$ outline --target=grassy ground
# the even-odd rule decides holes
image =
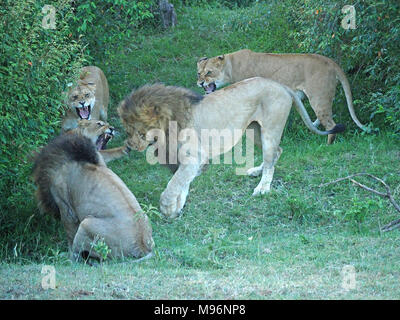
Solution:
[[[185,299],[237,299],[347,299],[396,299],[400,298],[399,278],[400,274],[399,232],[380,233],[379,227],[399,216],[389,202],[344,182],[320,188],[319,184],[359,172],[368,172],[385,180],[391,186],[394,199],[400,199],[400,141],[385,133],[371,136],[348,132],[339,136],[335,144],[327,147],[325,138],[311,134],[301,125],[296,125],[286,131],[281,144],[284,151],[277,165],[271,193],[265,196],[251,197],[259,178],[235,175],[235,165],[213,165],[193,182],[182,216],[175,220],[167,220],[160,215],[157,209],[160,195],[171,176],[166,168],[148,165],[144,154],[133,152],[129,158],[117,160],[109,166],[128,186],[151,218],[156,249],[152,259],[139,263],[107,261],[101,266],[93,267],[68,262],[64,232],[57,221],[39,215],[32,199],[26,199],[15,217],[21,221],[19,227],[4,236],[8,241],[0,250],[4,262],[0,264],[0,299],[122,299]],[[247,47],[259,51],[283,52],[296,51],[296,46],[285,40],[288,32],[287,25],[278,12],[273,13],[267,5],[239,10],[184,8],[179,10],[179,26],[173,31],[157,32],[145,30],[136,38],[116,46],[113,56],[96,62],[105,72],[109,81],[112,100],[109,120],[123,133],[112,144],[121,145],[124,135],[115,111],[117,103],[134,87],[150,82],[160,81],[201,91],[195,87],[196,75],[195,63],[198,57],[215,55]],[[56,290],[41,289],[41,268],[45,263],[56,267]],[[342,267],[352,265],[356,272],[356,288],[346,291],[343,287]],[[338,98],[334,106],[340,121],[345,109]],[[261,152],[257,148],[255,156],[257,165],[261,160]],[[372,184],[363,178],[359,180],[364,183]]]
[[[101,268],[70,264],[61,253],[46,262],[55,265],[57,289],[48,291],[40,289],[42,264],[29,264],[25,265],[7,264],[0,265],[0,298],[179,298],[294,298],[340,298],[400,298],[398,282],[400,272],[399,231],[381,234],[378,227],[396,218],[396,213],[388,203],[346,182],[319,189],[318,184],[356,172],[366,171],[382,177],[392,186],[395,198],[399,197],[399,171],[393,171],[400,158],[399,145],[393,145],[389,137],[359,137],[345,136],[333,146],[326,146],[323,138],[313,136],[306,139],[286,136],[282,142],[284,152],[277,166],[272,194],[255,198],[250,195],[258,179],[235,175],[233,167],[226,165],[210,165],[209,170],[195,180],[182,216],[174,221],[166,220],[155,213],[151,214],[156,246],[156,257],[139,264],[107,261]],[[135,154],[130,158],[116,162],[110,166],[125,182],[144,206],[157,205],[159,197],[169,178],[169,171],[146,164],[143,154]],[[356,271],[356,288],[346,292],[342,287],[342,268],[346,265],[353,265]],[[358,223],[357,214],[363,215],[363,204],[369,200],[373,202],[368,205],[362,223]]]

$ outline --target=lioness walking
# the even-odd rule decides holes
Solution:
[[[341,68],[332,60],[324,56],[316,54],[281,54],[259,53],[246,49],[239,51],[210,58],[201,58],[197,64],[198,80],[197,82],[198,86],[203,87],[206,93],[211,93],[221,86],[228,83],[234,83],[249,78],[258,76],[271,79],[287,86],[295,91],[300,91],[306,95],[319,121],[327,131],[335,127],[335,123],[332,117],[332,105],[335,94],[337,79],[339,80],[343,87],[345,93],[348,109],[353,120],[362,130],[364,127],[357,118],[354,110],[350,86],[346,76]],[[328,135],[328,144],[331,144],[335,138],[335,134]]]

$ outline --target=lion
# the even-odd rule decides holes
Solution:
[[[67,133],[80,134],[90,139],[102,156],[104,161],[107,163],[110,161],[123,157],[129,154],[131,150],[130,146],[126,145],[106,150],[106,145],[111,141],[115,134],[115,128],[111,126],[107,123],[102,121],[90,120],[78,120],[77,128],[67,131]]]
[[[209,94],[225,84],[238,82],[238,81],[257,76],[271,79],[287,86],[298,93],[301,98],[306,95],[317,117],[314,125],[322,124],[326,130],[330,130],[336,126],[332,116],[332,105],[335,94],[337,80],[338,78],[344,90],[349,111],[352,118],[358,127],[365,129],[356,116],[353,105],[351,89],[347,77],[341,68],[332,60],[324,56],[316,54],[282,54],[260,53],[245,49],[211,58],[202,58],[197,62],[198,86],[203,88]],[[335,134],[329,134],[327,143],[331,144],[335,138]]]
[[[88,66],[82,68],[80,72],[80,78],[76,87],[71,88],[68,93],[67,110],[62,125],[62,130],[67,131],[76,128],[79,119],[94,120],[98,120],[107,121],[107,112],[109,101],[109,89],[107,80],[102,70],[95,66]]]
[[[241,138],[249,124],[255,122],[259,125],[263,156],[263,163],[259,166],[248,170],[248,175],[255,176],[261,175],[261,180],[252,195],[264,194],[269,193],[274,171],[274,166],[283,150],[279,146],[283,130],[293,102],[308,128],[318,134],[325,135],[343,131],[345,126],[339,124],[329,131],[319,131],[312,123],[300,99],[291,89],[271,80],[259,77],[255,77],[237,83],[205,96],[195,93],[188,89],[174,86],[166,86],[162,84],[146,85],[134,91],[121,102],[117,110],[128,136],[127,142],[134,150],[143,151],[150,145],[155,143],[171,152],[171,144],[168,138],[162,138],[162,134],[154,134],[154,132],[164,132],[166,137],[172,133],[168,131],[172,122],[176,122],[179,135],[187,129],[194,134],[185,145],[180,139],[172,153],[183,156],[183,162],[179,157],[177,169],[160,198],[160,209],[163,214],[172,218],[177,217],[184,206],[191,181],[200,173],[203,166],[211,158],[230,151]],[[203,133],[207,130],[224,130],[232,133],[233,139],[224,143],[223,148],[209,148],[207,139],[202,141]],[[235,134],[238,130],[240,134]]]
[[[150,256],[154,245],[150,221],[141,208],[135,197],[119,177],[106,166],[106,160],[114,159],[124,153],[120,148],[114,149],[115,154],[111,155],[113,149],[107,150],[101,150],[113,136],[114,129],[102,121],[94,121],[82,120],[76,128],[57,137],[41,150],[34,160],[33,173],[33,179],[37,187],[35,194],[40,211],[48,213],[61,220],[66,231],[71,259],[77,261],[92,258],[100,261],[104,256],[100,254],[93,248],[97,240],[103,240],[110,250],[107,256],[113,258],[127,257],[146,258]]]

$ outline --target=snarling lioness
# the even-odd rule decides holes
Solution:
[[[338,132],[344,129],[342,125],[338,125],[329,131],[320,131],[314,127],[303,105],[295,93],[290,89],[271,80],[257,77],[242,81],[203,97],[187,89],[159,84],[144,86],[133,92],[119,104],[118,112],[128,135],[128,142],[135,150],[144,151],[149,144],[156,144],[168,143],[168,140],[159,139],[151,133],[160,129],[168,137],[172,132],[167,132],[172,121],[176,122],[179,134],[188,132],[192,135],[185,144],[177,142],[175,152],[168,147],[169,151],[183,156],[184,162],[179,159],[179,167],[161,195],[160,208],[163,213],[171,217],[176,217],[184,206],[191,182],[200,172],[201,168],[208,158],[214,157],[229,151],[241,138],[249,124],[256,122],[261,128],[260,132],[263,156],[263,163],[258,167],[248,170],[249,175],[262,175],[261,181],[255,189],[253,195],[269,193],[274,171],[274,166],[279,157],[282,150],[279,146],[284,127],[293,102],[305,123],[315,133],[324,135]],[[202,141],[204,130],[223,130],[227,133],[231,132],[232,140],[224,142],[223,147],[217,150],[209,148],[208,141]]]
[[[94,120],[98,120],[107,121],[107,112],[109,101],[109,89],[107,80],[101,69],[95,66],[88,66],[82,68],[80,72],[80,78],[76,87],[71,88],[68,93],[68,97],[66,114],[62,124],[62,129],[65,131],[76,128],[79,119]]]
[[[247,49],[211,58],[202,58],[197,62],[198,86],[203,87],[206,93],[211,93],[224,84],[234,83],[249,78],[258,76],[271,79],[287,86],[295,91],[299,91],[300,95],[305,94],[309,100],[318,120],[315,124],[319,122],[323,125],[326,130],[330,130],[335,127],[335,123],[332,117],[332,105],[335,94],[336,84],[338,78],[343,88],[345,93],[348,109],[353,120],[361,129],[365,128],[357,118],[354,110],[350,86],[346,76],[341,68],[332,60],[324,56],[316,54],[281,54],[259,53]],[[333,133],[328,136],[328,144],[332,143],[336,137]]]
[[[102,239],[111,251],[108,255],[112,257],[132,257],[139,258],[150,254],[154,244],[152,237],[152,229],[148,218],[143,212],[137,200],[120,178],[106,167],[103,151],[108,151],[108,161],[124,153],[118,148],[114,149],[115,154],[111,156],[113,149],[100,151],[113,136],[114,129],[101,121],[93,121],[82,120],[77,128],[59,136],[46,145],[35,158],[33,172],[34,181],[37,186],[36,195],[39,208],[43,211],[60,218],[65,228],[72,259],[89,258],[99,259],[104,258],[94,248],[96,241]]]
[[[102,121],[90,120],[79,120],[76,128],[67,132],[71,134],[80,134],[90,139],[102,156],[103,160],[107,163],[108,162],[122,157],[129,154],[131,148],[127,145],[110,149],[105,149],[107,144],[111,141],[115,133],[115,129],[107,123]]]

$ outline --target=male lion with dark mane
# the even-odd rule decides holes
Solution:
[[[78,128],[58,136],[42,149],[35,159],[33,170],[33,179],[37,186],[36,195],[39,208],[44,212],[50,213],[61,220],[65,228],[72,259],[79,260],[81,257],[99,259],[103,258],[93,249],[94,243],[97,239],[102,239],[110,249],[109,257],[132,257],[139,258],[150,254],[154,245],[151,226],[148,218],[143,212],[137,200],[120,178],[106,167],[105,162],[119,157],[129,151],[124,147],[107,150],[102,150],[114,134],[114,128],[101,121],[91,121],[83,120],[78,124]]]
[[[181,133],[188,129],[196,136],[188,141],[184,149],[183,138],[176,146],[176,151],[168,147],[169,151],[183,156],[184,161],[178,160],[179,167],[169,182],[160,199],[160,208],[163,213],[171,217],[176,217],[184,206],[191,181],[199,174],[202,167],[208,159],[230,151],[241,138],[247,127],[252,123],[257,123],[260,128],[260,134],[263,156],[263,163],[258,167],[249,170],[247,174],[255,176],[261,175],[261,181],[254,190],[253,195],[269,193],[274,171],[274,166],[279,157],[282,150],[279,146],[284,127],[293,102],[308,128],[318,134],[325,135],[335,133],[344,130],[343,125],[338,125],[329,131],[320,131],[314,127],[303,105],[295,93],[290,89],[271,80],[257,77],[242,81],[218,91],[204,97],[185,88],[170,86],[166,86],[162,84],[146,85],[132,92],[118,107],[118,112],[128,135],[128,144],[133,148],[143,152],[149,144],[168,144],[168,140],[159,139],[155,140],[155,136],[150,136],[151,130],[164,132],[167,137],[172,133],[168,131],[171,122],[177,122],[177,131]],[[224,130],[231,133],[232,140],[224,143],[223,147],[216,150],[209,148],[208,141],[202,141],[202,130]]]
[[[198,86],[203,87],[206,93],[211,93],[224,84],[234,83],[249,78],[258,76],[271,79],[289,87],[300,95],[306,95],[317,117],[316,125],[320,122],[326,130],[334,129],[335,125],[332,116],[332,105],[335,93],[337,78],[343,87],[345,94],[348,108],[352,119],[361,129],[365,129],[358,119],[354,111],[350,86],[346,76],[342,69],[333,60],[319,54],[276,54],[255,52],[245,49],[211,58],[202,58],[197,62]],[[336,136],[331,133],[328,137],[328,144],[332,143]]]

